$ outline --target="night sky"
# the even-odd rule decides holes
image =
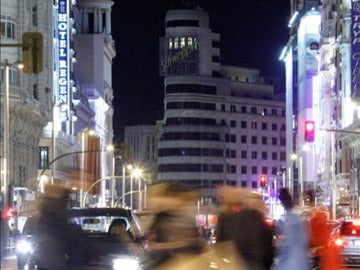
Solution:
[[[115,42],[117,54],[113,63],[113,72],[112,76],[114,93],[114,130],[115,140],[118,144],[123,141],[124,126],[129,125],[153,124],[163,116],[163,77],[159,77],[159,38],[164,36],[165,29],[164,24],[165,14],[171,0],[114,0],[114,5],[112,11],[112,35]],[[261,69],[261,75],[271,75],[284,77],[284,65],[278,59],[282,49],[289,37],[287,24],[290,17],[290,0],[205,0],[201,2],[204,9],[209,12],[210,20],[210,27],[213,31],[220,34],[221,64]]]

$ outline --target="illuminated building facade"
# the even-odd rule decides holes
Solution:
[[[32,187],[36,191],[39,162],[38,149],[39,143],[43,129],[51,118],[53,77],[53,50],[52,46],[44,46],[43,53],[43,72],[36,74],[25,74],[11,65],[9,74],[10,82],[10,103],[9,110],[10,130],[9,143],[9,158],[8,183],[10,188],[21,187]],[[2,0],[0,9],[1,15],[1,44],[20,44],[22,41],[22,34],[25,32],[40,32],[43,36],[44,44],[53,44],[53,32],[51,26],[53,19],[53,6],[52,1],[32,1],[26,0],[22,1]],[[0,129],[1,145],[1,162],[4,156],[3,147],[4,139],[3,134],[4,99],[3,66],[6,58],[10,65],[22,60],[22,51],[21,47],[1,47],[1,97]],[[10,205],[14,199],[11,192],[2,187],[2,192],[9,192]],[[4,173],[4,168],[1,168],[1,173]]]
[[[260,174],[267,174],[270,187],[276,183],[278,187],[282,185],[281,171],[286,162],[285,145],[285,102],[275,94],[274,80],[260,76],[260,70],[220,65],[220,35],[212,32],[209,26],[209,15],[198,6],[180,1],[166,12],[165,25],[165,37],[160,39],[160,74],[164,76],[165,97],[164,102],[164,117],[158,144],[158,181],[179,181],[200,191],[201,197],[199,204],[199,212],[209,212],[216,201],[216,186],[224,184],[241,187],[248,187],[255,190],[259,188],[258,178]]]
[[[40,145],[40,159],[44,167],[40,167],[39,173],[46,175],[55,182],[62,183],[69,188],[86,192],[93,182],[104,179],[89,192],[97,195],[92,203],[105,205],[108,195],[106,182],[106,177],[112,175],[112,153],[105,150],[112,144],[113,133],[112,122],[113,111],[112,104],[113,97],[111,64],[115,53],[114,41],[111,36],[111,11],[112,1],[76,1],[58,0],[53,7],[54,11],[53,15],[54,36],[53,40],[54,68],[53,86],[54,92],[53,116],[52,120],[45,129]],[[49,166],[47,164],[60,156],[64,156]],[[81,153],[66,155],[73,152],[85,152]]]
[[[350,1],[339,1],[333,0],[319,1],[315,0],[309,1],[291,0],[290,38],[280,57],[285,63],[286,71],[286,88],[287,106],[286,110],[287,122],[287,160],[286,164],[287,176],[290,181],[290,187],[298,197],[300,205],[306,191],[311,191],[315,195],[317,204],[328,206],[332,214],[337,216],[354,213],[354,205],[349,204],[349,196],[354,190],[351,178],[350,167],[352,157],[350,157],[351,145],[355,135],[347,132],[353,121],[352,101],[354,96],[351,89],[352,75],[350,61],[350,39]],[[304,123],[308,120],[315,121],[315,138],[313,142],[305,141]],[[297,155],[297,159],[292,159],[292,153]],[[351,142],[347,139],[351,137]]]

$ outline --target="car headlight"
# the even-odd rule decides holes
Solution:
[[[113,259],[113,269],[116,270],[124,269],[131,270],[140,270],[140,264],[138,260],[134,258],[128,257],[121,257],[123,258],[119,258]]]
[[[28,253],[32,250],[32,246],[31,245],[28,241],[24,240],[22,240],[17,243],[16,248],[20,253]]]

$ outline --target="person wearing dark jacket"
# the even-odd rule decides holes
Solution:
[[[225,241],[233,241],[240,256],[244,261],[249,270],[269,270],[273,262],[275,252],[275,248],[273,244],[273,236],[270,227],[266,224],[264,212],[266,209],[261,199],[257,198],[257,194],[245,189],[236,189],[231,187],[222,188],[223,198],[223,210],[219,216],[218,221],[218,236],[217,240],[220,242]],[[256,197],[256,203],[253,201]]]

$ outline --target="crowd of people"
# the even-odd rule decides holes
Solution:
[[[218,269],[277,270],[309,270],[313,269],[312,261],[316,263],[320,270],[340,269],[340,257],[339,252],[334,246],[329,244],[330,232],[326,225],[327,217],[323,211],[314,211],[306,220],[293,211],[294,204],[292,198],[287,189],[280,189],[279,194],[279,199],[285,210],[283,221],[276,231],[266,221],[268,210],[264,203],[260,194],[249,189],[224,186],[218,189],[220,207],[216,232],[217,241],[215,245],[209,245],[200,235],[199,229],[195,223],[196,205],[198,198],[197,193],[180,184],[174,183],[163,183],[152,186],[149,192],[149,207],[154,215],[152,225],[147,229],[145,240],[141,243],[136,243],[127,230],[127,222],[123,219],[114,219],[109,228],[109,238],[126,244],[130,253],[142,259],[144,269],[150,270],[211,269],[206,267],[217,257],[228,257],[227,266],[220,263],[227,260],[219,259]],[[64,212],[67,206],[68,190],[57,187],[49,187],[46,194],[39,202],[40,220],[39,225],[43,235],[41,240],[49,259],[46,266],[50,269],[69,269],[69,263],[81,264],[81,259],[87,256],[82,253],[81,242],[81,232],[67,224]],[[72,251],[78,261],[72,262],[63,255]],[[75,250],[74,242],[78,243]]]

